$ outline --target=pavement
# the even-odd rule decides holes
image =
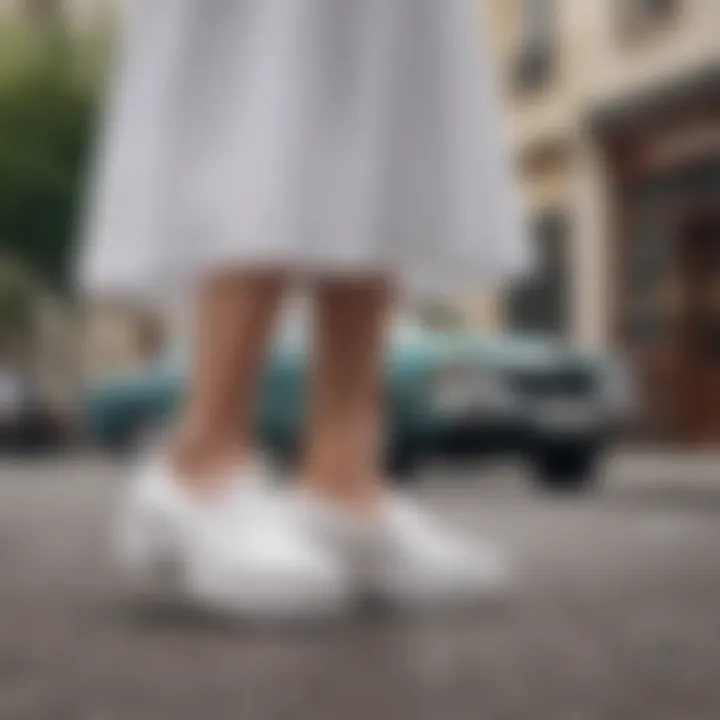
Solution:
[[[415,617],[365,616],[310,630],[243,628],[181,613],[153,612],[122,597],[106,553],[105,534],[125,468],[89,457],[0,462],[0,720],[224,720],[406,720],[717,720],[720,716],[720,456],[683,456],[635,451],[609,457],[597,490],[573,497],[553,497],[534,488],[523,468],[503,465],[449,471],[439,467],[427,470],[417,491],[441,518],[470,534],[500,543],[514,560],[518,577],[513,596],[505,605],[455,615]]]

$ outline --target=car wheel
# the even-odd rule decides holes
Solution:
[[[416,452],[411,448],[404,445],[394,443],[388,449],[386,457],[386,470],[390,478],[397,484],[411,484],[414,480],[419,458]]]
[[[588,489],[597,483],[597,470],[600,452],[597,447],[585,445],[567,445],[562,447],[542,448],[535,451],[531,459],[535,472],[535,477],[541,486],[554,492],[570,492]]]

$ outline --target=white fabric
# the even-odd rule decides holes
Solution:
[[[478,0],[142,0],[131,16],[99,154],[83,269],[84,285],[93,291],[138,293],[185,286],[204,272],[229,265],[293,268],[313,272],[352,273],[377,270],[398,278],[409,289],[445,293],[501,281],[525,267],[528,251],[520,202],[513,179],[484,20],[476,15]]]

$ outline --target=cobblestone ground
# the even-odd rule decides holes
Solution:
[[[123,469],[91,458],[34,461],[29,463],[0,462],[0,720],[96,720],[275,719],[302,720],[522,720],[717,720],[720,716],[720,458],[625,453],[609,460],[601,488],[591,494],[561,499],[533,490],[522,469],[495,466],[452,473],[437,468],[428,472],[418,491],[440,515],[468,532],[500,541],[516,560],[518,581],[513,600],[505,606],[451,617],[415,618],[363,617],[311,632],[235,628],[199,618],[142,611],[122,600],[105,553],[106,528]]]

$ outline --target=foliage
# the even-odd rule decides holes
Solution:
[[[0,193],[0,255],[18,262],[46,285],[64,291],[69,289],[79,200],[82,195],[83,179],[92,131],[97,84],[88,73],[79,72],[81,65],[72,43],[52,42],[26,34],[19,37],[13,33],[8,41],[0,37]]]

